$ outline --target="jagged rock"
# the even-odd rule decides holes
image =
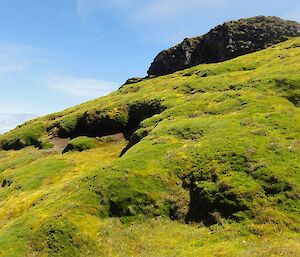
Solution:
[[[137,83],[142,81],[143,79],[144,81],[144,78],[134,77],[135,78],[130,78],[123,84],[125,85]]]
[[[272,16],[258,16],[256,17],[227,22],[216,27],[203,36],[184,40],[183,42],[169,49],[163,51],[155,58],[148,71],[148,75],[164,75],[193,66],[203,63],[213,63],[227,60],[256,51],[264,49],[270,46],[284,41],[291,37],[300,36],[300,24],[293,21],[288,21]]]
[[[169,49],[160,52],[154,60],[150,67],[148,71],[148,75],[163,75],[175,72],[176,71],[184,69],[189,67],[191,62],[192,54],[196,48],[202,40],[202,37],[197,37],[193,38],[187,38],[183,40],[183,42]]]
[[[133,84],[149,79],[151,79],[157,76],[152,75],[149,75],[147,76],[142,78],[138,77],[130,78],[118,89],[120,89],[124,86],[126,85]]]
[[[196,65],[202,63],[206,63],[223,61],[237,57],[246,54],[267,48],[267,47],[284,41],[288,39],[288,37],[300,36],[300,23],[290,21],[286,21],[276,17],[271,17],[259,16],[248,19],[243,19],[236,21],[232,21],[216,27],[204,36],[203,39],[192,54],[192,58],[191,65]]]

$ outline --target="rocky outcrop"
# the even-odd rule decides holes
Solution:
[[[187,38],[181,43],[169,49],[163,51],[158,54],[154,61],[151,65],[148,71],[148,75],[163,75],[175,72],[176,71],[184,69],[189,67],[192,59],[192,54],[195,50],[202,40],[202,37],[198,37],[194,38]]]
[[[145,80],[154,78],[156,76],[150,75],[147,76],[142,78],[138,77],[135,77],[127,79],[126,81],[119,89],[126,85],[133,84],[141,82]]]
[[[135,77],[131,78],[129,78],[123,85],[123,86],[125,85],[134,84],[142,81],[146,78]]]
[[[148,74],[157,76],[164,75],[193,66],[203,63],[213,63],[228,60],[246,54],[264,49],[270,46],[284,41],[291,37],[300,36],[300,24],[296,22],[284,20],[277,17],[269,16],[258,16],[256,17],[227,22],[214,28],[206,34],[202,36],[185,40],[181,43],[169,49],[163,51],[155,58],[148,71]]]

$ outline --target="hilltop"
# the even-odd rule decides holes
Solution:
[[[226,22],[217,26],[204,35],[193,38],[185,38],[182,43],[163,51],[158,54],[149,68],[148,75],[153,76],[165,75],[203,63],[213,63],[231,59],[243,55],[264,49],[272,45],[285,41],[290,37],[300,36],[300,24],[296,22],[284,20],[280,18],[272,16],[257,16],[255,17]]]
[[[300,180],[300,36],[263,50],[219,63],[202,64],[170,74],[122,86],[119,90],[108,95],[65,110],[29,121],[0,137],[0,225],[0,256],[10,257],[27,256],[204,256],[300,256],[299,232]]]

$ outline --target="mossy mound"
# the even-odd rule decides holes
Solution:
[[[84,136],[80,136],[82,137],[78,137],[71,140],[63,151],[63,153],[65,153],[71,151],[76,151],[81,152],[90,149],[96,148],[97,146],[97,141],[93,138],[86,137]]]

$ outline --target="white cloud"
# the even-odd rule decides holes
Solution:
[[[12,129],[28,120],[32,119],[36,117],[36,115],[28,114],[14,114],[0,113],[0,134],[7,132]]]
[[[102,0],[76,0],[76,11],[78,16],[82,18],[86,17],[100,10],[108,9],[112,9],[124,15],[130,20],[137,21],[152,21],[170,18],[182,13],[186,13],[197,10],[202,7],[216,7],[223,3],[229,2],[226,0],[159,0],[112,0],[108,1]]]
[[[26,70],[34,64],[38,62],[44,58],[45,52],[39,49],[32,47],[24,45],[5,42],[0,42],[0,73],[17,72],[21,72]]]
[[[76,3],[76,9],[77,15],[83,22],[86,27],[93,31],[99,31],[99,24],[95,20],[100,20],[104,14],[109,15],[111,19],[118,23],[122,31],[130,31],[139,40],[149,43],[171,45],[181,40],[185,37],[192,37],[207,32],[210,26],[206,26],[206,22],[202,23],[203,19],[207,19],[207,13],[216,13],[222,11],[222,9],[232,2],[228,0],[109,0],[74,0]]]
[[[76,0],[76,12],[78,16],[83,18],[83,17],[87,16],[100,8],[99,5],[99,1],[97,0]]]
[[[117,84],[113,82],[95,79],[87,78],[80,78],[71,76],[61,75],[51,75],[46,78],[46,83],[50,89],[58,91],[84,99],[96,98],[107,94],[113,91],[118,88]]]
[[[278,0],[267,0],[263,1],[255,0],[242,1],[236,0],[74,0],[76,4],[77,15],[82,19],[86,27],[91,28],[95,31],[99,31],[99,22],[104,14],[109,16],[114,22],[118,23],[122,31],[126,31],[126,29],[135,36],[138,40],[155,44],[171,45],[177,43],[185,37],[190,37],[200,35],[209,31],[213,27],[225,21],[258,15],[274,15],[299,21],[299,0],[290,0],[291,4]],[[290,9],[290,13],[285,14]],[[108,21],[104,20],[103,24]]]

